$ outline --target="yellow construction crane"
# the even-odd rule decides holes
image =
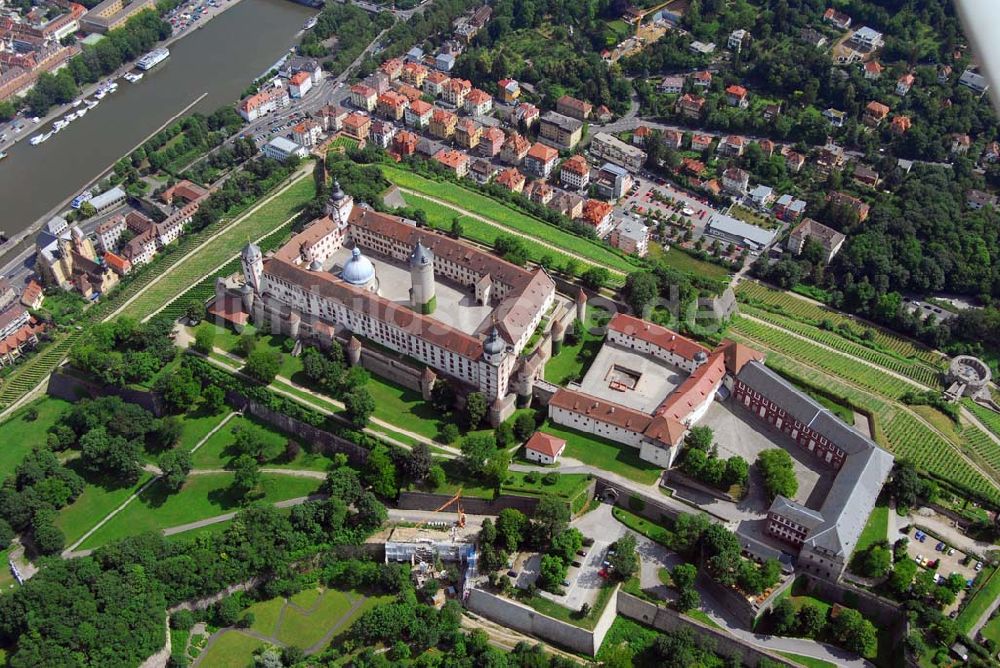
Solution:
[[[465,526],[465,515],[461,505],[460,499],[462,494],[462,488],[459,488],[455,495],[452,497],[445,503],[433,511],[435,513],[443,511],[450,506],[457,503],[457,509],[458,517],[457,524],[460,528]],[[418,529],[422,528],[430,520],[426,520],[417,524],[415,528]]]

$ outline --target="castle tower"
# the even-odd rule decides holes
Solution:
[[[517,402],[519,406],[524,407],[530,404],[534,388],[534,376],[526,362],[522,362],[518,371],[516,378],[517,382],[516,389],[518,397]]]
[[[240,288],[240,292],[243,309],[248,313],[252,313],[255,299],[255,293],[252,287],[248,283],[244,283]]]
[[[421,313],[428,314],[434,311],[436,304],[434,269],[434,254],[418,240],[409,258],[409,264],[411,279],[411,287],[410,294],[411,308]]]
[[[576,318],[582,323],[586,324],[586,313],[587,301],[588,299],[586,294],[582,288],[580,288],[577,295],[576,302]]]
[[[488,416],[491,427],[496,428],[503,422],[505,409],[504,402],[498,397],[491,405],[489,411]]]
[[[347,356],[350,366],[357,366],[360,362],[362,347],[361,341],[354,336],[351,336],[348,343],[347,350]]]
[[[499,334],[499,332],[495,324],[494,324],[488,336],[483,344],[484,359],[489,363],[495,366],[499,366],[503,359],[506,349],[506,344]]]
[[[241,263],[244,276],[246,283],[252,287],[254,291],[259,293],[261,290],[261,282],[263,270],[263,257],[260,248],[255,244],[251,242],[246,245],[241,253]]]
[[[353,208],[353,198],[345,193],[340,186],[339,181],[335,181],[333,188],[327,201],[324,208],[325,214],[329,216],[342,227],[346,227],[350,215]]]
[[[555,320],[551,328],[551,334],[552,356],[558,355],[564,340],[565,328],[561,320]]]
[[[430,367],[425,367],[420,379],[419,383],[422,397],[424,401],[430,401],[432,398],[432,393],[434,385],[438,377]]]

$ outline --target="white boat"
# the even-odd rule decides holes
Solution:
[[[79,112],[72,112],[66,116],[65,119],[67,122],[71,122],[76,120],[79,116]]]
[[[59,119],[53,124],[53,128],[57,130],[61,129],[69,124],[69,121],[65,119]]]
[[[95,93],[95,99],[100,100],[106,95],[105,91],[102,89]]]
[[[119,84],[115,82],[113,82],[109,85],[108,90],[109,92],[113,92],[117,90],[119,86]]]
[[[89,100],[85,102],[86,109],[90,110],[94,108],[99,105],[99,101],[94,100],[94,101]]]
[[[305,23],[303,29],[308,30],[312,29],[316,25],[318,20],[317,17],[310,17]]]
[[[2,160],[8,157],[8,153],[4,151],[0,151],[0,160]]]
[[[79,107],[83,101],[82,99],[75,99],[71,104],[74,108]]]
[[[77,113],[77,118],[81,118],[87,113],[88,109],[88,108],[84,107],[86,108],[81,108]]]
[[[52,136],[52,132],[48,132],[34,136],[28,141],[32,145],[38,145],[48,140]]]
[[[170,53],[167,48],[157,48],[140,58],[136,63],[137,67],[142,70],[145,71],[150,69],[164,60],[169,57]]]

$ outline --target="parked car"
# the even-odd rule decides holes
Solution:
[[[938,552],[944,551],[946,547],[945,543],[939,541],[935,547],[936,551],[940,551]]]
[[[976,562],[975,569],[977,572],[982,570],[983,566],[982,562]]]
[[[949,547],[947,551],[948,556],[951,556],[955,554],[955,549]]]
[[[507,575],[512,578],[517,578],[518,574],[516,570],[512,569],[508,571]]]

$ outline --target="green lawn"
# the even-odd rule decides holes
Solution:
[[[184,260],[174,263],[169,272],[154,285],[150,285],[121,313],[138,318],[144,318],[169,302],[185,290],[199,282],[203,277],[236,256],[249,239],[257,239],[270,233],[289,221],[315,194],[315,186],[310,174],[306,175],[278,192],[275,197],[251,214],[244,214],[212,240],[205,243]]]
[[[862,533],[859,538],[855,549],[855,553],[860,553],[866,550],[869,546],[878,542],[887,540],[889,506],[880,504],[875,506]]]
[[[69,402],[47,396],[33,402],[0,425],[0,433],[2,437],[0,444],[0,480],[12,473],[27,453],[36,445],[46,444],[48,430],[71,405]],[[30,407],[38,411],[37,419],[32,420],[27,419],[26,415]]]
[[[662,545],[671,549],[670,535],[667,529],[660,525],[644,518],[620,507],[614,507],[612,511],[614,518],[630,529]]]
[[[982,627],[981,632],[984,638],[991,640],[997,643],[1000,643],[1000,615],[993,618]]]
[[[373,374],[366,387],[375,401],[376,407],[374,416],[405,430],[410,431],[431,439],[435,438],[443,425],[442,415],[436,411],[430,403],[424,401],[420,393],[403,387]]]
[[[399,167],[382,165],[382,169],[387,179],[398,185],[453,204],[463,209],[492,220],[505,227],[531,236],[572,252],[606,267],[627,273],[638,269],[638,263],[617,254],[604,244],[573,235],[538,219],[534,218],[491,198],[453,183],[433,181]]]
[[[219,635],[207,652],[202,655],[201,665],[217,668],[245,668],[253,663],[254,652],[268,643],[235,630],[226,630]]]
[[[234,447],[235,439],[233,432],[238,428],[252,428],[258,430],[265,442],[281,454],[276,458],[263,465],[269,468],[282,468],[326,471],[331,462],[325,455],[309,453],[300,441],[300,453],[292,460],[286,461],[283,456],[288,436],[251,417],[238,416],[233,418],[207,440],[193,455],[193,464],[195,469],[210,469],[227,468],[239,454]]]
[[[686,615],[704,624],[713,628],[721,628],[719,624],[706,613],[699,609],[693,609],[683,613]]]
[[[213,535],[220,534],[226,531],[230,525],[232,521],[226,521],[211,524],[198,528],[170,535],[166,537],[168,541],[189,541],[203,535]]]
[[[835,664],[824,660],[788,652],[776,652],[779,654],[807,668],[837,668]]]
[[[613,472],[643,484],[653,484],[658,478],[662,469],[640,459],[638,448],[612,442],[599,437],[547,422],[540,430],[568,441],[563,457],[572,458],[601,469]]]
[[[607,323],[609,316],[607,311],[595,306],[588,306],[586,315],[585,332],[571,344],[564,343],[560,350],[558,355],[553,356],[545,365],[545,379],[550,382],[563,385],[570,381],[582,378],[600,349],[604,338],[603,326]]]
[[[240,500],[230,489],[233,477],[227,473],[191,476],[179,492],[169,495],[164,486],[157,482],[87,540],[82,547],[94,548],[125,537],[148,531],[154,531],[184,524],[238,510],[241,506]],[[262,477],[263,492],[259,499],[270,503],[309,495],[317,491],[321,482],[315,479],[265,473]]]
[[[182,432],[177,447],[190,451],[230,414],[228,410],[215,414],[209,414],[204,411],[200,410],[196,412],[179,416],[182,424]]]
[[[146,472],[142,474],[137,484],[129,486],[117,486],[115,481],[99,478],[80,469],[78,459],[69,465],[83,476],[87,484],[80,496],[71,504],[60,510],[54,524],[64,532],[67,547],[77,540],[123,502],[152,476]]]
[[[973,626],[988,608],[991,603],[1000,595],[1000,567],[994,569],[987,575],[990,567],[986,567],[978,579],[971,594],[972,598],[964,606],[956,619],[956,624],[962,634],[968,634]]]
[[[657,244],[651,242],[649,255],[651,259],[661,259],[666,265],[683,272],[702,277],[716,279],[726,279],[730,273],[727,269],[713,263],[704,261],[694,257],[680,249],[672,247],[667,251],[663,252]]]
[[[543,614],[559,620],[585,629],[592,630],[596,624],[597,620],[606,607],[615,587],[613,584],[606,582],[599,591],[598,596],[591,610],[585,617],[581,617],[578,611],[567,608],[539,595],[516,599]]]
[[[254,615],[254,621],[250,628],[255,631],[267,636],[274,636],[276,629],[282,610],[286,604],[284,598],[274,598],[253,604],[245,611]]]
[[[343,618],[350,609],[353,599],[346,594],[336,590],[327,590],[321,594],[312,606],[303,611],[294,606],[287,606],[281,625],[277,632],[278,639],[286,644],[292,644],[304,648],[309,647],[320,641],[330,628]]]

